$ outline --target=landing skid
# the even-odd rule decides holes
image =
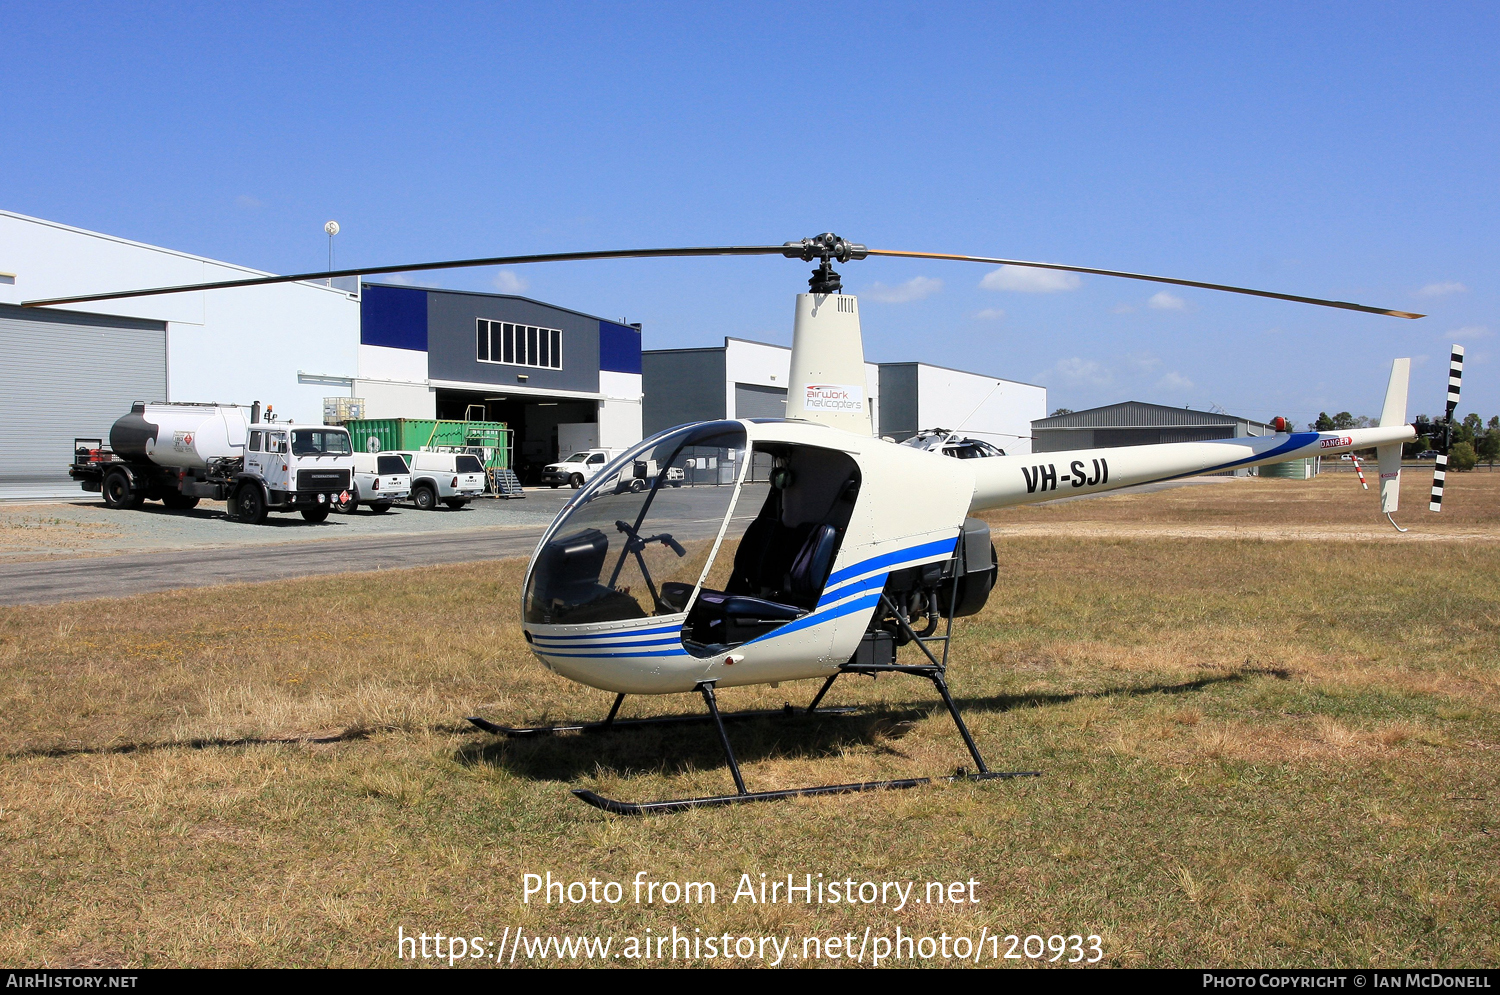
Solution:
[[[636,803],[613,800],[586,789],[574,789],[574,795],[587,804],[614,814],[633,815],[674,812],[694,808],[720,807],[734,804],[781,800],[790,798],[912,788],[934,783],[932,777],[915,778],[832,785],[764,792],[750,792],[676,800]],[[939,781],[984,780],[1023,776],[1040,776],[1031,772],[987,772],[983,774],[969,774],[961,772]]]
[[[949,691],[945,676],[953,620],[950,613],[944,636],[918,636],[904,613],[882,594],[882,605],[896,618],[905,635],[919,647],[929,662],[917,665],[848,663],[829,676],[809,706],[799,713],[788,704],[781,709],[721,713],[718,708],[714,681],[702,681],[694,687],[702,696],[709,712],[705,715],[678,715],[622,720],[615,718],[626,695],[618,694],[607,717],[601,722],[521,728],[502,726],[474,716],[468,721],[484,731],[514,739],[569,732],[596,732],[671,724],[714,723],[736,790],[733,794],[644,802],[629,802],[612,799],[587,789],[574,789],[573,794],[588,805],[618,815],[642,815],[803,797],[913,788],[939,781],[975,781],[1042,776],[1040,771],[992,771],[988,768]],[[726,720],[797,715],[846,715],[856,710],[848,707],[821,709],[817,707],[840,674],[862,674],[874,677],[880,673],[902,673],[928,678],[936,688],[978,769],[972,774],[961,768],[946,779],[924,777],[826,785],[751,793],[745,784],[725,728]],[[928,646],[930,642],[943,642],[943,652],[940,660]]]

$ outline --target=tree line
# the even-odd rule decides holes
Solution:
[[[1481,462],[1492,466],[1500,459],[1500,416],[1491,417],[1486,423],[1477,413],[1470,413],[1454,423],[1448,465],[1451,470],[1468,471]],[[1417,433],[1417,438],[1403,446],[1403,456],[1410,458],[1437,447],[1446,429],[1446,418],[1431,418],[1423,413],[1411,422]],[[1312,431],[1333,431],[1369,427],[1378,423],[1365,416],[1353,416],[1345,410],[1331,416],[1324,411],[1307,428]]]

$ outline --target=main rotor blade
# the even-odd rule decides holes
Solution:
[[[783,255],[785,246],[727,246],[585,251],[493,257],[346,269],[277,276],[270,276],[36,300],[22,302],[23,308],[84,303],[196,291],[310,281],[352,276],[364,276],[433,270],[603,259],[720,256]]]
[[[870,249],[867,255],[974,262],[995,265],[1007,265],[1114,277],[1220,291],[1411,319],[1422,318],[1426,315],[1352,303],[1265,291],[1233,286],[1112,270],[1041,262],[949,254]]]

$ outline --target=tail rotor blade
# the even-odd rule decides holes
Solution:
[[[1446,416],[1450,425],[1459,402],[1465,352],[1463,346],[1456,344],[1452,348],[1452,353],[1450,359],[1450,375],[1448,389]]]
[[[1452,439],[1452,427],[1460,397],[1465,351],[1463,345],[1455,344],[1452,348],[1443,441],[1440,451],[1436,459],[1429,508],[1431,512],[1441,512],[1448,457]]]

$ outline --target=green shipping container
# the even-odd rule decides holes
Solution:
[[[483,448],[486,469],[510,468],[511,433],[506,423],[496,422],[397,418],[393,419],[367,419],[348,421],[343,426],[350,431],[353,448],[358,452],[413,451],[431,447]]]

